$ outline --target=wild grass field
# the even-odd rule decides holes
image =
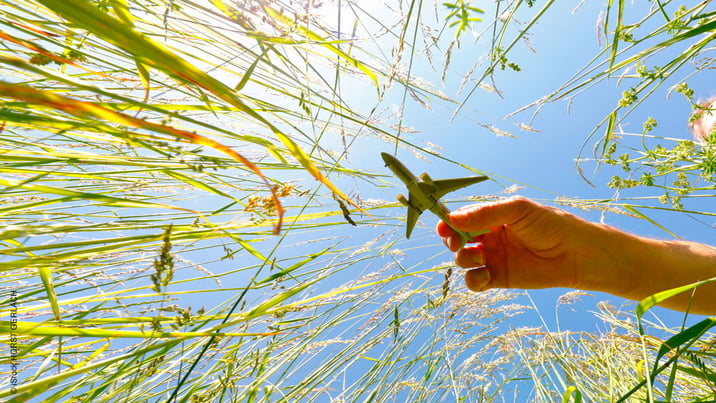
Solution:
[[[0,189],[0,273],[0,398],[4,401],[80,402],[515,401],[712,401],[716,399],[715,318],[668,324],[649,314],[654,303],[677,291],[669,291],[626,310],[602,302],[594,315],[602,330],[590,332],[514,326],[533,307],[525,304],[518,289],[473,294],[464,287],[460,272],[438,242],[425,242],[429,227],[417,241],[403,239],[404,212],[393,196],[403,190],[378,161],[379,150],[391,150],[497,178],[496,192],[472,198],[486,201],[514,192],[513,181],[442,151],[439,134],[420,142],[405,109],[409,102],[453,117],[471,113],[476,91],[500,92],[497,77],[507,70],[518,74],[530,62],[513,56],[539,37],[531,32],[558,7],[580,8],[552,1],[516,0],[492,2],[208,0],[0,0]],[[598,125],[583,126],[575,170],[593,182],[583,164],[596,163],[612,180],[594,184],[611,196],[577,199],[555,194],[550,203],[629,216],[671,232],[668,218],[688,215],[714,229],[716,138],[702,145],[657,131],[654,119],[632,134],[623,127],[647,99],[673,93],[702,113],[690,82],[713,76],[716,15],[712,2],[651,1],[648,5],[609,0],[596,22],[601,50],[558,88],[523,109],[536,116],[552,102],[586,96],[607,83],[622,94]],[[457,70],[461,73],[456,94],[442,90]],[[489,136],[511,136],[495,125],[484,123]],[[582,295],[573,291],[558,302],[566,308]],[[478,44],[486,44],[472,65],[464,62]]]

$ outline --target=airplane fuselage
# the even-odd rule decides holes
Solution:
[[[414,210],[419,215],[425,209],[429,210],[454,230],[461,237],[463,245],[473,236],[456,228],[452,225],[449,219],[449,209],[438,199],[434,196],[437,190],[430,177],[426,174],[422,174],[423,181],[417,177],[403,164],[397,159],[391,155],[386,153],[380,153],[383,159],[389,169],[405,184],[408,189],[410,197],[410,201],[406,200],[404,196],[399,195],[398,200],[409,208]],[[421,206],[422,208],[416,207]]]

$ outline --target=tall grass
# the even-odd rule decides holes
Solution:
[[[421,2],[389,4],[396,21],[377,18],[363,3],[339,2],[341,13],[353,13],[355,24],[348,26],[319,3],[268,2],[111,0],[103,1],[0,1],[2,48],[0,166],[2,233],[2,372],[17,368],[17,385],[10,376],[0,381],[0,398],[10,401],[436,401],[509,399],[516,378],[534,378],[534,396],[544,400],[575,395],[614,399],[633,390],[640,398],[664,390],[665,399],[683,391],[692,397],[713,394],[713,348],[707,344],[711,321],[679,333],[664,388],[657,377],[664,341],[622,324],[616,312],[604,311],[615,332],[579,337],[540,330],[503,332],[506,322],[527,308],[514,302],[515,293],[493,291],[476,295],[465,291],[457,269],[432,248],[400,241],[403,222],[393,217],[397,203],[370,199],[346,190],[358,183],[381,187],[395,183],[380,170],[353,169],[349,155],[359,144],[378,144],[439,157],[430,147],[412,143],[403,115],[386,117],[380,102],[398,92],[401,102],[460,104],[411,73],[422,40],[428,60],[447,72],[452,54],[473,29],[492,30],[490,60],[475,88],[502,68],[519,69],[509,58],[514,45],[554,4],[516,1],[497,4],[495,21],[488,21],[482,10],[463,1],[438,9],[447,19],[427,19],[429,7]],[[610,21],[617,21],[601,72],[581,73],[551,97],[568,96],[641,59],[622,46],[620,15],[610,1]],[[660,28],[648,35],[671,35],[651,49],[655,52],[693,38],[704,52],[714,15],[705,3],[681,14],[679,27]],[[632,355],[604,358],[616,348],[654,359],[654,379],[641,377]],[[524,11],[532,20],[512,38],[512,24]],[[597,145],[611,151],[616,124],[609,123],[608,134]],[[372,107],[353,88],[369,88]],[[673,63],[674,71],[693,55],[684,54]],[[381,46],[385,38],[396,45],[390,53]],[[637,93],[658,81],[645,78]],[[626,201],[622,211],[634,212],[639,207]]]

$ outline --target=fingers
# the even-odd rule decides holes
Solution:
[[[504,288],[508,286],[509,282],[504,245],[499,242],[504,242],[503,236],[506,228],[513,226],[528,226],[535,218],[540,216],[542,206],[523,197],[515,196],[497,202],[467,206],[450,213],[450,223],[458,230],[471,233],[487,230],[492,232],[474,237],[470,242],[478,242],[477,245],[462,248],[460,236],[452,228],[442,221],[436,226],[436,232],[443,238],[443,242],[454,254],[454,258],[457,265],[464,268],[475,268],[465,273],[465,281],[468,288],[473,291],[483,291],[490,288]],[[486,244],[490,252],[486,253]],[[486,261],[488,253],[490,262]],[[496,248],[498,242],[501,246]]]
[[[469,268],[478,267],[482,266],[486,264],[486,260],[484,252],[482,246],[478,245],[461,249],[454,254],[454,259],[457,265],[464,268]]]
[[[453,233],[452,235],[444,236],[442,238],[443,243],[450,251],[455,252],[461,249],[464,245],[462,241],[462,237],[459,235]],[[468,239],[466,243],[475,243],[480,242],[484,236],[484,234],[480,234],[482,235],[475,236],[470,239]]]
[[[436,230],[439,236],[444,237],[448,237],[454,235],[455,231],[442,220],[437,223]],[[476,206],[483,206],[483,204],[474,204],[476,205],[463,206],[449,214],[451,215],[459,212],[463,210],[470,210]]]
[[[443,238],[448,237],[449,237],[456,234],[455,233],[446,223],[441,220],[437,223],[436,230],[437,234]]]
[[[455,254],[455,260],[458,265],[465,268],[474,268],[467,271],[464,276],[467,287],[474,292],[484,291],[492,286],[491,282],[492,278],[489,267],[485,266],[486,260],[482,246],[477,246],[462,249]]]
[[[460,208],[450,214],[450,221],[455,228],[466,232],[478,232],[486,230],[493,230],[500,227],[517,223],[539,208],[538,204],[520,196],[514,196],[506,199],[490,203],[476,204]],[[451,251],[456,252],[461,246],[460,238],[451,227],[441,220],[436,227],[437,234],[443,238],[443,242]],[[482,234],[468,241],[469,242],[481,242]]]
[[[466,271],[464,276],[465,282],[467,286],[471,291],[478,292],[484,291],[491,288],[491,277],[489,269],[486,267],[482,267]]]
[[[493,203],[475,204],[463,207],[450,213],[450,221],[456,228],[466,232],[477,232],[490,229],[501,226],[505,224],[509,225],[517,223],[531,212],[538,208],[538,204],[530,200],[520,196],[514,196]],[[454,236],[456,232],[443,221],[439,221],[436,227],[436,231],[442,238]]]
[[[512,196],[512,197],[492,203],[484,204],[476,204],[462,208],[450,213],[450,221],[457,229],[468,232],[476,232],[504,225],[505,224],[510,225],[518,222],[536,208],[538,205],[530,200],[520,196]],[[448,226],[444,224],[438,226],[438,234],[444,233],[449,236],[452,231]]]
[[[448,236],[442,237],[443,244],[451,251],[456,253],[460,246],[460,241],[459,236],[454,235],[456,236]]]

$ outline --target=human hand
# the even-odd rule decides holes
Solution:
[[[626,233],[607,225],[590,223],[559,209],[542,205],[522,197],[511,197],[494,203],[472,205],[452,212],[449,216],[452,225],[461,231],[474,232],[489,228],[490,232],[473,238],[474,246],[460,248],[460,241],[452,229],[443,222],[439,222],[436,229],[448,248],[455,253],[455,261],[460,267],[476,268],[465,273],[467,287],[474,291],[482,291],[491,288],[519,288],[528,289],[560,287],[599,291],[638,301],[656,293],[709,278],[716,278],[716,247],[693,242],[650,239]],[[659,304],[672,309],[712,315],[716,312],[716,282],[701,287],[694,293],[683,293]]]
[[[579,287],[581,280],[577,267],[583,267],[582,260],[589,255],[589,232],[593,225],[559,209],[542,205],[525,198],[518,196],[492,203],[471,205],[452,212],[450,218],[452,225],[465,232],[473,232],[489,229],[490,232],[473,238],[475,245],[459,249],[460,239],[445,222],[439,222],[436,229],[446,246],[455,253],[455,260],[458,265],[465,268],[478,267],[465,273],[466,284],[472,291],[480,291],[490,288],[525,288],[529,289],[553,287]]]

